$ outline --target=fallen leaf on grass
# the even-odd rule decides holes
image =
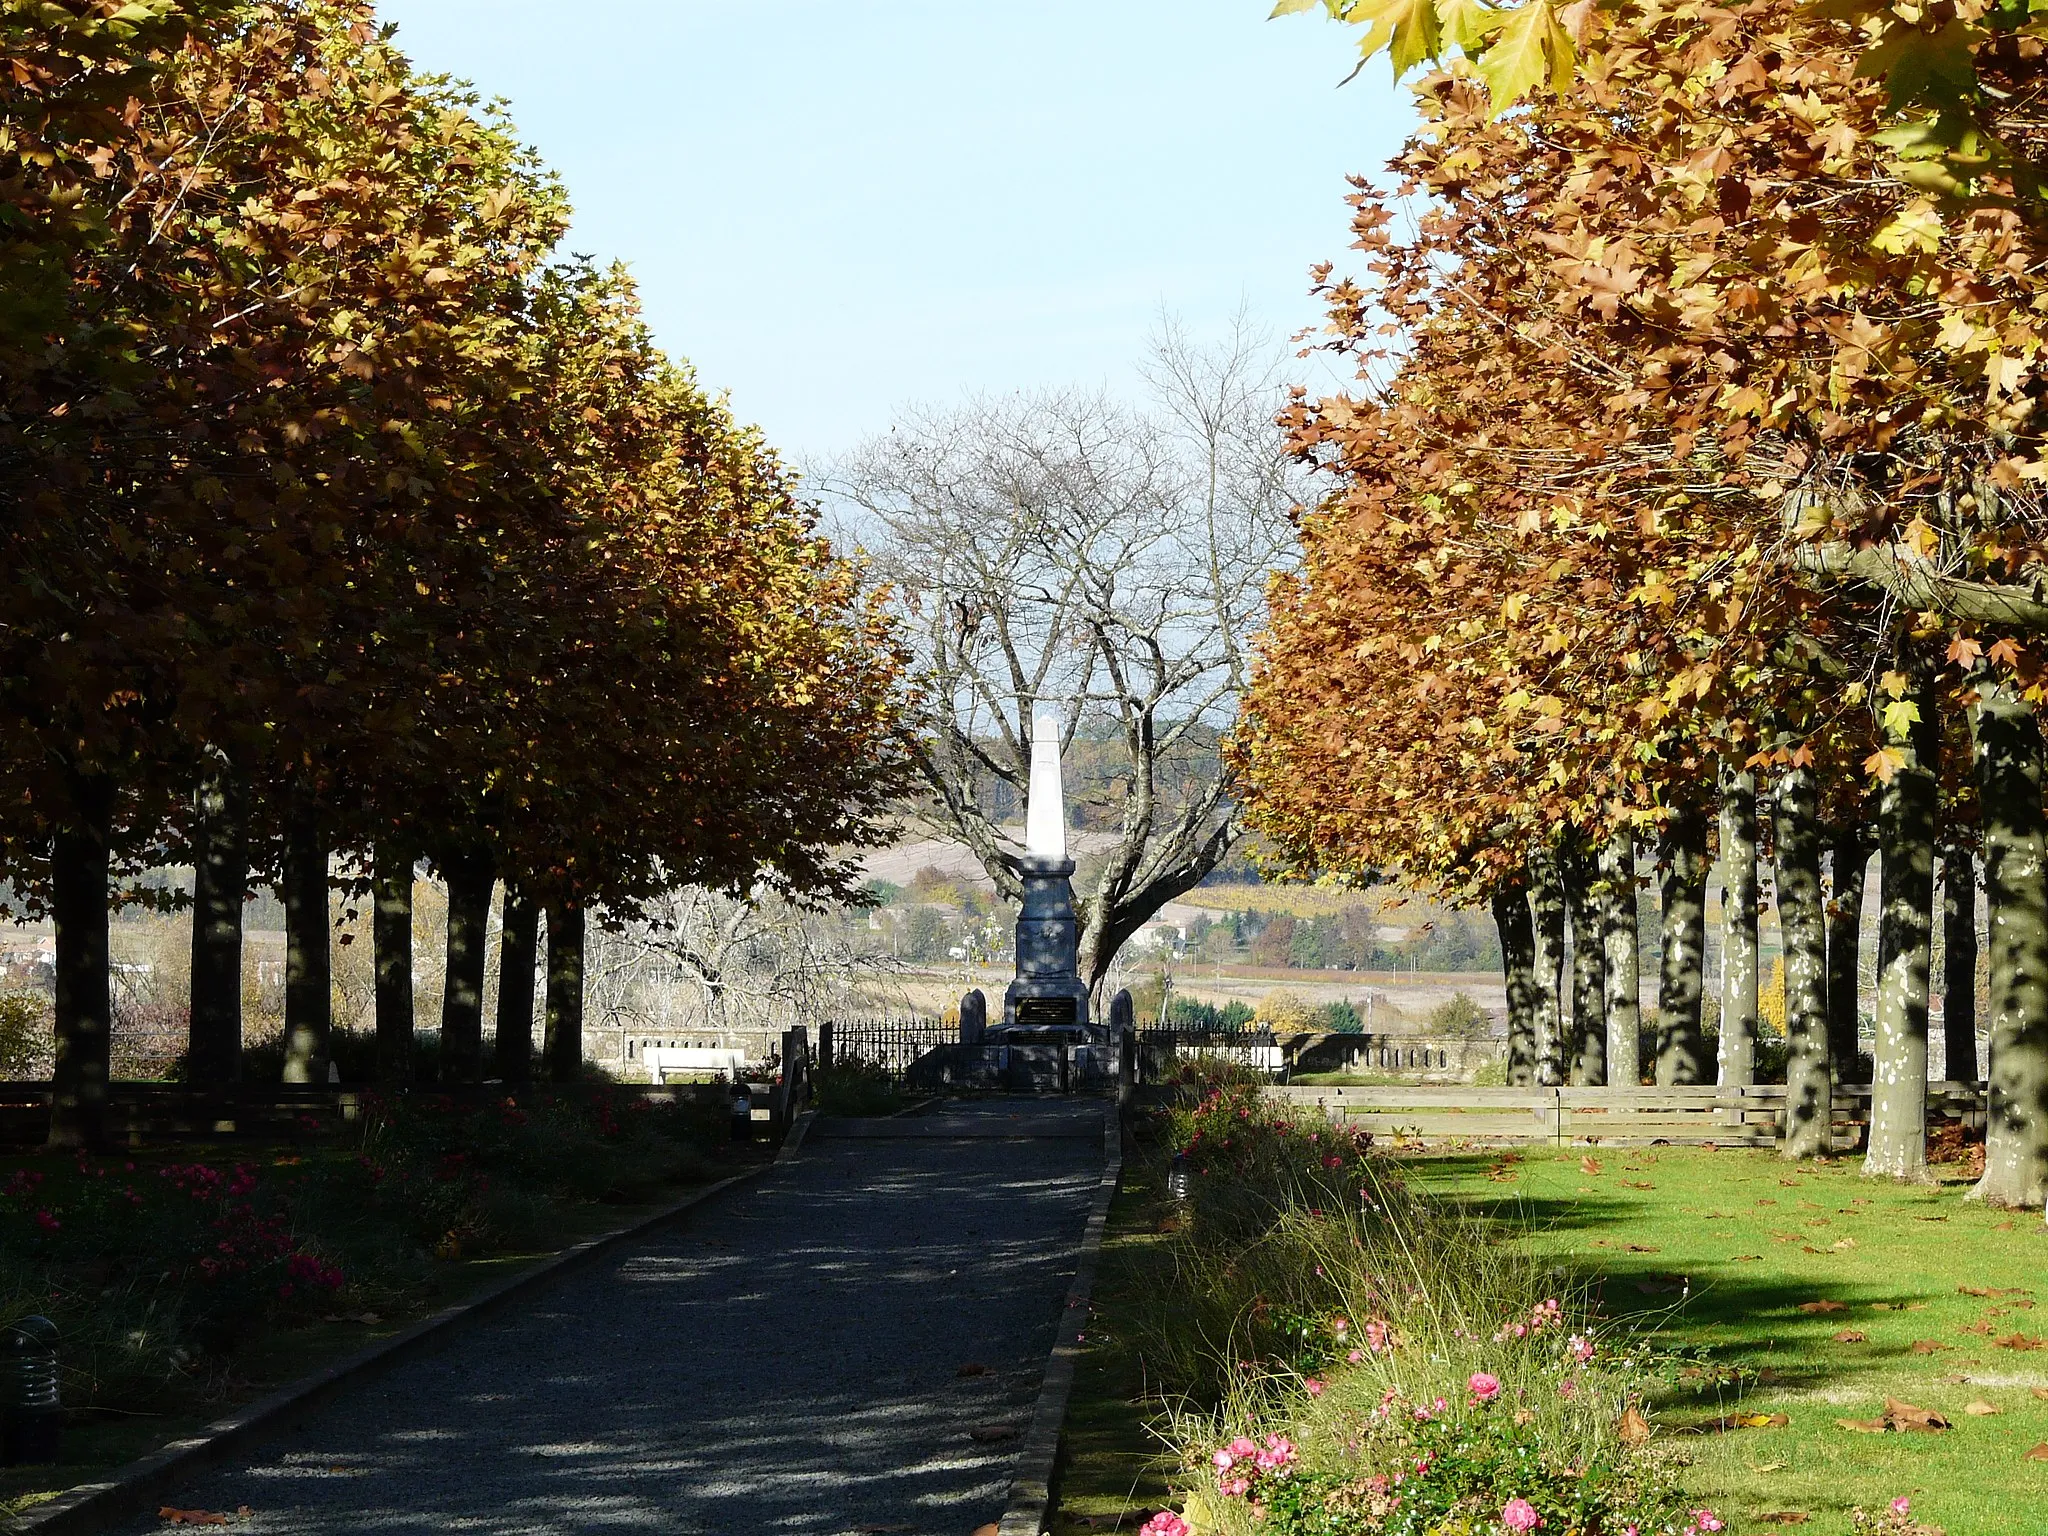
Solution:
[[[1945,1222],[1950,1218],[1945,1214],[1938,1215],[1924,1215],[1914,1218],[1917,1220],[1927,1222]]]
[[[1981,1400],[1974,1400],[1965,1406],[1964,1412],[1971,1416],[1991,1416],[2000,1414],[2003,1410],[1996,1406]]]
[[[1851,1329],[1841,1331],[1832,1337],[1835,1343],[1858,1343],[1867,1342],[1867,1333]]]
[[[1763,1256],[1759,1255],[1738,1255],[1731,1258],[1730,1262],[1760,1262]]]
[[[2030,1462],[2039,1462],[2048,1461],[2048,1441],[2036,1445],[2026,1453],[2023,1459]]]
[[[1622,1180],[1625,1187],[1641,1190],[1653,1190],[1657,1187],[1653,1183],[1644,1181]]]
[[[2010,1220],[2006,1220],[1994,1225],[1993,1230],[2002,1231],[2006,1231],[2013,1230],[2015,1226],[2014,1222]]]
[[[2048,1339],[2028,1337],[2022,1333],[2016,1332],[2007,1336],[1991,1338],[1993,1346],[2019,1351],[2039,1350],[2048,1347]]]
[[[1583,1172],[1588,1175],[1599,1175],[1602,1171],[1602,1166],[1595,1157],[1588,1155],[1581,1158],[1580,1165]]]
[[[1981,1298],[1989,1298],[1997,1293],[1991,1288],[1966,1285],[1958,1285],[1958,1294]]]
[[[1895,1398],[1886,1397],[1884,1420],[1887,1425],[1897,1430],[1934,1432],[1948,1429],[1950,1425],[1948,1420],[1938,1412],[1916,1406]]]
[[[1651,1429],[1646,1419],[1635,1406],[1629,1405],[1619,1419],[1618,1436],[1624,1445],[1637,1446],[1646,1443],[1651,1437]]]
[[[998,1524],[991,1522],[978,1527],[973,1531],[972,1536],[999,1536],[1000,1528]]]
[[[1774,1462],[1761,1465],[1750,1465],[1749,1469],[1753,1475],[1763,1476],[1783,1470],[1790,1464],[1783,1462]]]
[[[968,1432],[970,1438],[979,1443],[993,1443],[1015,1438],[1020,1432],[1017,1426],[1008,1424],[986,1424],[971,1427]]]
[[[1637,1253],[1656,1253],[1662,1251],[1658,1245],[1647,1245],[1631,1243],[1627,1245],[1627,1251]]]
[[[1766,1524],[1802,1524],[1810,1521],[1810,1516],[1807,1512],[1793,1511],[1781,1511],[1758,1516],[1759,1520]]]
[[[1930,1355],[1937,1352],[1948,1351],[1953,1347],[1943,1342],[1932,1340],[1916,1340],[1909,1346],[1913,1354]]]
[[[1789,1426],[1789,1417],[1783,1413],[1759,1413],[1754,1412],[1726,1415],[1691,1426],[1691,1433],[1725,1433],[1742,1429],[1780,1428]]]
[[[1819,1314],[1836,1312],[1846,1310],[1846,1304],[1832,1299],[1822,1299],[1799,1304],[1798,1310],[1810,1314]]]
[[[1862,1433],[1881,1434],[1886,1432],[1888,1426],[1883,1418],[1861,1420],[1845,1418],[1837,1418],[1838,1427],[1855,1432]]]
[[[182,1509],[166,1506],[158,1510],[158,1518],[174,1525],[228,1525],[230,1518],[226,1513],[201,1509]]]
[[[2040,1387],[2036,1386],[2031,1389],[2031,1393],[2037,1400],[2048,1401],[2048,1388]]]

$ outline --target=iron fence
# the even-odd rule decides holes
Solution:
[[[936,1019],[911,1017],[899,1019],[857,1019],[826,1021],[818,1027],[818,1066],[822,1070],[838,1065],[861,1064],[901,1078],[916,1061],[934,1048],[957,1041],[957,1031]]]

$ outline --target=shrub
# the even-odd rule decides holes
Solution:
[[[1431,1010],[1427,1022],[1429,1033],[1467,1039],[1485,1038],[1492,1030],[1492,1017],[1466,993],[1460,991]]]
[[[1134,1342],[1170,1411],[1168,1437],[1182,1455],[1186,1523],[1222,1536],[1395,1536],[1508,1529],[1669,1532],[1714,1530],[1680,1509],[1655,1470],[1622,1442],[1618,1426],[1645,1377],[1645,1364],[1598,1331],[1588,1300],[1535,1259],[1496,1240],[1481,1222],[1415,1192],[1366,1137],[1273,1107],[1253,1085],[1217,1074],[1191,1081],[1200,1097],[1171,1114],[1167,1135],[1188,1173],[1188,1194],[1163,1241],[1155,1303],[1139,1314]]]
[[[896,1079],[879,1065],[854,1059],[837,1061],[830,1067],[814,1073],[812,1085],[813,1104],[818,1113],[835,1116],[866,1117],[892,1114],[904,1107],[908,1100]]]
[[[0,1079],[32,1080],[47,1076],[50,1066],[52,1034],[48,1011],[42,999],[28,992],[0,993]]]

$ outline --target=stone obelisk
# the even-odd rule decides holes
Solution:
[[[1060,720],[1051,713],[1038,713],[1033,723],[1031,771],[1027,803],[1025,852],[1016,864],[1025,890],[1016,930],[1016,978],[1006,989],[1000,1033],[1011,1036],[1052,1032],[1085,1035],[1089,1032],[1089,988],[1078,976],[1078,934],[1071,883],[1075,865],[1066,852],[1066,822],[1060,754]]]

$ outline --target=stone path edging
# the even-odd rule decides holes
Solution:
[[[7,1536],[90,1536],[119,1518],[147,1508],[150,1502],[185,1479],[280,1428],[282,1420],[316,1406],[344,1388],[357,1385],[408,1358],[442,1346],[466,1327],[484,1320],[512,1302],[643,1237],[725,1191],[760,1177],[794,1154],[812,1117],[800,1115],[776,1159],[716,1182],[631,1225],[575,1245],[495,1284],[470,1300],[453,1305],[242,1408],[122,1468],[109,1481],[79,1485],[0,1524]]]
[[[1122,1162],[1121,1118],[1110,1105],[1105,1112],[1105,1166],[1090,1211],[1070,1288],[1059,1319],[1030,1428],[1017,1455],[1017,1467],[1004,1513],[997,1528],[999,1536],[1042,1536],[1052,1509],[1052,1489],[1065,1418],[1082,1347],[1082,1338],[1110,1205],[1120,1182]]]

